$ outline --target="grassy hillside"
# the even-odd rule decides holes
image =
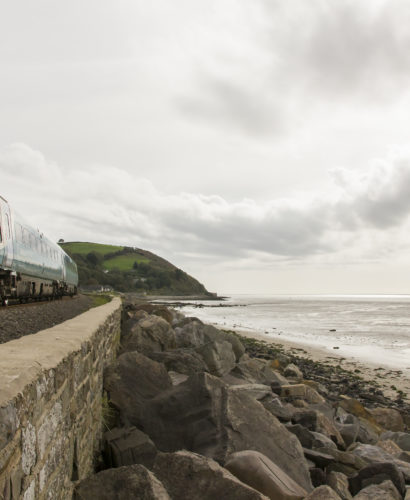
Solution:
[[[80,285],[112,285],[117,291],[128,292],[145,292],[149,294],[182,295],[209,294],[204,286],[192,277],[166,260],[148,251],[134,248],[85,242],[68,242],[59,244],[75,261],[78,267]]]

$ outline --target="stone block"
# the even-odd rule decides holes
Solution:
[[[45,416],[44,420],[38,429],[37,436],[38,450],[41,460],[44,456],[46,449],[50,443],[58,427],[62,426],[63,420],[62,405],[61,401],[56,401],[49,412]]]

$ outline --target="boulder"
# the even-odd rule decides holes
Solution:
[[[287,425],[286,428],[291,432],[296,435],[300,442],[303,447],[311,449],[326,447],[331,447],[336,448],[336,444],[326,436],[322,434],[310,431],[304,427],[299,424],[293,425]]]
[[[190,321],[184,322],[181,327],[179,323],[175,328],[176,340],[177,347],[188,348],[197,348],[209,342],[229,342],[235,355],[235,360],[238,362],[245,352],[245,348],[237,336],[232,333],[222,331],[210,325],[206,325],[197,319],[192,317]]]
[[[350,452],[346,452],[338,450],[333,448],[325,447],[316,450],[330,455],[334,457],[336,461],[335,463],[329,465],[327,469],[328,472],[333,471],[337,472],[341,472],[348,476],[356,475],[358,471],[368,464],[361,458],[357,456]]]
[[[77,483],[75,487],[73,496],[74,500],[127,500],[135,498],[141,500],[171,500],[167,492],[161,482],[151,472],[141,465],[131,465],[113,469],[105,470],[84,479]]]
[[[404,431],[404,424],[403,419],[401,415],[397,410],[388,408],[376,408],[369,410],[371,414],[379,425],[385,429],[389,431],[393,431],[397,432]]]
[[[333,489],[326,485],[323,485],[316,488],[306,497],[305,496],[305,500],[341,500],[340,496],[336,493]]]
[[[268,498],[278,500],[296,500],[303,499],[308,493],[302,488],[267,457],[258,452],[250,450],[246,450],[241,452],[233,453],[227,460],[224,467],[241,481],[267,496]]]
[[[104,434],[105,448],[105,462],[111,467],[118,467],[135,464],[141,464],[151,470],[157,451],[155,445],[147,435],[134,427],[127,428],[115,428],[109,431]]]
[[[321,452],[304,448],[304,453],[307,459],[311,460],[314,464],[321,468],[325,468],[326,467],[330,464],[334,462],[335,462],[335,458],[331,455]]]
[[[249,382],[266,384],[278,387],[289,384],[288,380],[270,366],[269,362],[265,360],[243,356],[243,358],[238,362],[233,371],[232,374]]]
[[[174,312],[170,309],[164,306],[157,304],[147,303],[143,303],[145,304],[133,305],[132,310],[136,312],[143,311],[149,315],[153,315],[160,316],[170,324],[172,324],[174,317]]]
[[[240,391],[244,391],[248,395],[253,398],[259,401],[269,396],[272,396],[272,392],[270,387],[262,384],[242,384],[240,385],[234,385],[230,387],[230,390],[236,392]]]
[[[311,449],[313,446],[313,442],[314,438],[311,431],[299,424],[296,424],[292,425],[288,425],[286,426],[287,430],[296,436],[300,442],[302,446],[302,447]]]
[[[401,500],[402,497],[397,490],[394,485],[390,480],[388,480],[376,485],[371,485],[361,490],[358,494],[354,496],[354,500]]]
[[[326,447],[336,449],[337,447],[335,443],[330,438],[323,434],[318,432],[312,432],[313,439],[312,444],[312,448],[314,449]]]
[[[263,400],[262,403],[263,405],[268,411],[282,422],[288,422],[291,420],[293,412],[286,406],[283,405],[279,398],[268,398]]]
[[[312,410],[301,410],[295,412],[292,416],[292,424],[299,424],[303,426],[311,431],[315,431],[317,423],[317,413]]]
[[[221,377],[229,373],[234,367],[236,363],[236,358],[230,343],[222,340],[223,341],[210,341],[196,348],[196,352],[201,356],[208,369],[211,374]]]
[[[370,464],[374,463],[385,462],[390,462],[395,464],[404,475],[404,476],[410,483],[410,464],[404,461],[402,461],[397,457],[395,457],[387,452],[383,449],[377,446],[371,445],[367,445],[359,443],[354,446],[351,450],[354,454],[362,458],[366,462]]]
[[[396,432],[388,431],[383,433],[380,437],[382,439],[389,439],[395,442],[402,450],[406,451],[410,451],[410,433],[406,432]]]
[[[354,495],[364,488],[370,485],[376,485],[388,480],[392,482],[402,497],[405,495],[405,482],[402,474],[397,467],[397,466],[389,462],[382,462],[369,465],[360,470],[356,476],[349,478],[349,486],[350,490]]]
[[[172,453],[160,453],[155,461],[153,472],[162,482],[173,499],[213,500],[221,498],[240,500],[269,500],[262,493],[243,483],[212,459],[185,450]]]
[[[340,433],[333,422],[321,412],[317,412],[317,417],[316,430],[321,433],[325,435],[335,443],[341,449],[345,449],[346,447],[344,440]]]
[[[368,444],[375,444],[382,429],[377,422],[371,413],[358,401],[356,399],[343,396],[339,404],[342,409],[358,418],[359,422],[359,428],[356,440]],[[347,423],[352,423],[352,421],[348,421]]]
[[[164,351],[175,348],[176,344],[175,332],[167,321],[158,316],[152,315],[138,321],[130,320],[126,323],[121,343],[121,352],[137,351],[147,355],[156,351]]]
[[[104,388],[108,393],[110,401],[120,412],[121,418],[124,425],[134,425],[139,426],[140,419],[145,407],[146,401],[156,396],[162,392],[172,387],[172,382],[168,374],[164,365],[156,362],[139,353],[134,351],[120,355],[106,370],[104,376]]]
[[[325,399],[318,394],[316,390],[304,384],[296,384],[292,385],[285,385],[281,386],[280,397],[285,398],[294,404],[294,400],[303,400],[309,403],[315,404],[316,403],[324,403]]]
[[[206,373],[194,374],[185,382],[161,394],[147,402],[140,426],[151,438],[161,451],[171,452],[183,449],[199,453],[223,463],[231,453],[251,449],[263,453],[305,489],[309,491],[311,486],[307,465],[300,442],[270,413],[258,402],[243,391],[236,391],[225,384],[218,378]]]
[[[364,419],[359,418],[359,428],[356,440],[358,442],[366,444],[375,444],[379,439],[379,433],[376,429],[374,425],[370,422]]]
[[[356,420],[355,418],[354,423],[339,424],[335,423],[336,427],[345,443],[345,446],[348,447],[356,441],[359,433],[360,428],[360,424],[357,418]]]
[[[296,379],[296,380],[301,381],[303,378],[303,374],[301,371],[295,364],[291,363],[285,367],[284,372],[285,377]]]
[[[176,349],[165,352],[157,352],[149,353],[148,356],[152,359],[165,365],[168,371],[173,371],[189,375],[200,372],[209,371],[203,359],[198,353],[191,349]]]
[[[340,496],[341,500],[349,500],[353,498],[349,490],[349,485],[348,478],[343,473],[337,472],[328,472],[326,479],[326,484],[328,485]]]
[[[402,451],[400,447],[393,441],[389,439],[387,440],[379,440],[376,444],[376,446],[393,456],[399,458],[402,453],[407,453]]]

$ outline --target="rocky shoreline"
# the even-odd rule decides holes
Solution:
[[[410,408],[402,396],[390,401],[375,384],[366,383],[356,374],[300,357],[256,339],[242,338],[233,332],[220,330],[161,305],[129,303],[124,308],[123,328],[119,357],[105,372],[103,416],[107,430],[96,474],[76,483],[74,499],[166,499],[180,500],[249,499],[294,500],[399,499],[410,498]]]

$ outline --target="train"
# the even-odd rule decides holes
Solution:
[[[24,302],[30,299],[49,299],[60,298],[66,295],[73,296],[77,294],[78,282],[78,274],[76,264],[66,252],[57,244],[48,239],[43,233],[27,224],[11,207],[5,198],[0,196],[0,298],[2,307],[8,305],[10,299],[15,299]]]

